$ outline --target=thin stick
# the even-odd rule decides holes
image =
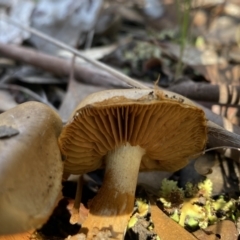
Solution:
[[[146,86],[129,77],[102,63],[95,60],[89,58],[73,48],[44,34],[36,30],[29,27],[23,25],[8,18],[9,19],[5,19],[5,21],[21,28],[22,29],[31,33],[38,36],[43,39],[71,52],[77,56],[82,58],[86,61],[110,73],[119,79],[128,84],[137,88],[141,88],[148,89]],[[224,139],[228,142],[231,142],[230,146],[233,146],[232,143],[236,137],[240,137],[238,135],[228,131],[225,129],[215,124],[214,123],[212,127],[212,123],[213,122],[209,121],[207,122],[208,128],[212,130],[208,132],[208,136],[211,138],[212,137],[215,141],[218,140],[223,141]],[[221,144],[217,143],[213,144],[212,142],[212,147],[218,146],[221,145],[229,145],[227,144]],[[239,147],[239,142],[237,142],[236,147]],[[221,132],[220,136],[219,136],[218,132]]]
[[[72,214],[70,219],[70,223],[73,224],[74,224],[78,223],[79,215],[79,211],[82,198],[83,182],[83,175],[80,175],[78,179],[77,186],[77,187],[74,203],[72,210]]]
[[[18,85],[12,84],[4,84],[0,83],[0,89],[8,90],[9,91],[13,90],[16,91],[20,91],[28,95],[34,99],[36,101],[42,102],[42,103],[46,104],[51,107],[56,111],[58,110],[51,104],[51,103],[34,92],[24,87]]]
[[[59,41],[41,32],[34,29],[21,24],[11,19],[7,18],[6,20],[6,18],[2,20],[4,20],[9,23],[14,25],[39,37],[46,40],[47,41],[52,43],[59,47],[69,51],[70,52],[90,63],[106,71],[107,71],[124,82],[134,87],[147,89],[148,87],[131,78],[116,70],[98,61],[89,58],[75,49],[62,42]]]
[[[28,48],[20,46],[13,45],[0,43],[0,54],[8,58],[15,59],[13,60],[23,62],[25,63],[41,69],[45,71],[50,72],[55,75],[62,78],[68,76],[71,71],[71,65],[69,60],[64,59],[47,54]],[[92,64],[75,64],[74,69],[74,76],[79,82],[83,82],[87,84],[94,85],[99,85],[108,87],[109,86],[120,88],[129,88],[129,85],[119,79],[106,71],[102,70],[97,67],[93,67]]]

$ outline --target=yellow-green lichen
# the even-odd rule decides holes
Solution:
[[[159,201],[163,204],[163,209],[174,221],[178,222],[181,226],[186,227],[191,229],[202,228],[206,228],[210,224],[216,223],[218,221],[225,219],[236,219],[237,209],[236,205],[237,201],[233,199],[225,200],[223,196],[221,196],[215,200],[212,197],[212,188],[213,188],[211,180],[207,179],[197,184],[187,183],[184,190],[177,186],[177,182],[170,180],[163,179],[162,183],[161,188],[159,192]]]

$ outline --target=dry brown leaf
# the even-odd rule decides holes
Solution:
[[[207,49],[203,50],[198,49],[189,45],[185,47],[182,58],[181,53],[180,46],[176,44],[172,43],[168,42],[170,43],[161,43],[160,46],[162,47],[162,51],[170,56],[174,56],[175,58],[180,60],[185,64],[189,66],[208,65],[222,64],[226,65],[226,61],[223,57],[219,57],[215,51],[211,49]]]
[[[34,231],[27,231],[29,232],[17,234],[5,236],[0,236],[0,240],[29,240],[33,232]]]
[[[195,69],[200,73],[209,81],[214,84],[230,84],[234,85],[239,84],[240,70],[240,66],[238,65],[233,66],[226,63],[222,64],[203,65],[201,65],[191,66]]]
[[[73,217],[77,219],[76,223],[77,222],[78,224],[82,224],[84,222],[88,215],[89,209],[87,209],[81,202],[80,206],[79,211],[78,213],[74,212],[72,212],[73,207],[74,203],[74,200],[69,200],[69,203],[67,207],[70,212],[71,216],[72,214],[76,214],[77,215]]]
[[[67,93],[63,101],[59,110],[59,113],[64,122],[66,122],[70,116],[70,115],[80,102],[84,98],[92,93],[107,89],[103,86],[97,86],[86,84],[81,83],[73,79],[71,79],[68,88]]]
[[[236,1],[236,3],[230,2],[229,1],[225,3],[224,8],[224,13],[227,15],[238,18],[240,14],[240,5],[238,0],[238,5]]]
[[[203,230],[198,230],[193,233],[199,240],[219,240],[217,239],[226,240],[237,240],[238,238],[238,233],[236,228],[233,222],[228,220],[224,220],[214,225],[212,225]]]
[[[221,47],[224,45],[230,45],[235,44],[237,43],[237,39],[236,34],[239,30],[238,20],[228,16],[219,16],[221,17],[216,17],[211,23],[207,33],[203,35],[207,40],[210,43]]]
[[[14,107],[18,105],[17,104],[14,99],[12,95],[7,91],[3,90],[0,90],[0,112],[2,112]]]
[[[174,240],[178,239],[191,240],[196,240],[196,238],[190,233],[185,230],[185,229],[175,222],[161,211],[155,203],[151,202],[151,214],[152,220],[154,224],[154,230],[161,240]]]
[[[191,2],[193,8],[202,7],[200,8],[213,7],[224,3],[224,0],[193,0],[192,3]]]

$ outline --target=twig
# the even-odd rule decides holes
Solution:
[[[73,55],[71,60],[71,64],[69,78],[69,82],[75,78],[74,74],[74,70],[75,66],[76,55]]]
[[[71,73],[73,74],[75,79],[79,81],[84,82],[89,84],[105,86],[113,86],[119,88],[124,88],[129,86],[124,83],[117,78],[105,71],[101,71],[98,69],[94,68],[84,65],[74,64],[74,68],[72,67],[72,63],[69,63],[69,61],[42,53],[33,49],[12,45],[4,44],[0,43],[0,54],[18,61],[24,62],[40,68],[44,70],[52,73],[60,77],[67,76]],[[219,104],[237,106],[240,101],[240,86],[224,85],[213,85],[200,83],[196,83],[186,79],[182,79],[184,80],[171,86],[166,89],[175,92],[193,100],[198,101],[202,101],[213,102]],[[145,83],[148,87],[152,87],[152,84]],[[6,83],[3,78],[0,83]],[[74,74],[72,71],[74,70]]]
[[[88,32],[86,40],[86,43],[84,48],[85,50],[90,48],[92,44],[93,39],[95,32],[93,28],[92,30]]]
[[[18,85],[12,84],[3,84],[1,83],[0,85],[0,89],[11,91],[20,91],[26,94],[32,98],[36,101],[38,101],[48,105],[53,108],[53,109],[57,111],[57,109],[49,102],[45,99],[41,97],[32,91],[24,87]]]
[[[70,61],[62,59],[61,58],[42,53],[33,49],[18,46],[14,45],[0,43],[0,54],[4,56],[12,59],[26,63],[52,73],[57,76],[61,77],[68,76],[71,71],[71,65]],[[90,66],[86,64],[75,64],[74,69],[74,76],[76,80],[90,84],[105,86],[111,86],[125,88],[130,86],[123,82],[118,78],[110,74],[106,71],[102,71],[101,69]]]
[[[37,36],[62,48],[80,57],[86,61],[110,73],[120,79],[124,82],[134,87],[139,88],[147,88],[146,86],[131,78],[112,68],[98,61],[89,58],[75,49],[61,42],[34,29],[23,25],[9,18],[5,19],[3,19],[7,22],[12,24]]]
[[[59,76],[69,75],[71,67],[71,65],[68,61],[42,53],[26,48],[13,45],[3,44],[0,43],[0,53],[5,56],[13,59],[27,63],[53,73]],[[82,66],[76,63],[74,69],[75,69],[74,76],[81,81],[82,80],[86,80],[83,82],[87,82],[94,85],[103,85],[107,87],[112,86],[125,87],[128,86],[124,84],[115,77],[110,74],[103,72],[98,69],[92,68],[87,68],[86,66]],[[226,127],[226,122],[229,127],[227,129],[232,131],[240,135],[240,127],[233,125],[226,119],[214,113],[208,109],[201,106],[198,107],[203,108],[208,119],[216,123],[221,126]]]
[[[104,64],[94,60],[92,60],[86,57],[82,54],[80,53],[76,50],[70,47],[65,44],[51,38],[33,29],[23,26],[20,24],[14,22],[15,25],[20,27],[27,31],[39,36],[48,41],[71,52],[80,57],[93,64],[110,73],[124,82],[138,88],[149,88],[144,85],[132,79]],[[209,138],[215,140],[210,142],[212,147],[221,146],[221,145],[225,146],[227,145],[220,142],[224,139],[224,135],[228,139],[229,146],[233,146],[231,144],[238,135],[225,129],[218,126],[213,125],[212,127],[211,125],[211,130],[208,134]],[[209,119],[216,117],[214,114],[212,118],[212,114],[213,113],[209,110],[205,108],[204,110],[206,114]],[[32,63],[24,56],[19,56],[17,57],[23,59],[24,57],[25,62]],[[38,65],[39,59],[35,58],[37,57],[32,56],[33,59],[35,59],[35,64]],[[1,52],[6,52],[3,50],[5,50],[3,46],[5,44],[0,44],[1,50]],[[232,125],[230,125],[235,127],[238,131],[239,134],[240,132],[240,128],[236,126]],[[58,69],[55,69],[56,72],[60,70],[61,71],[60,67],[57,65]],[[15,54],[14,50],[11,50],[11,54],[13,55]],[[237,153],[237,157],[235,159],[239,160],[239,153]],[[223,123],[226,119],[220,117]],[[218,133],[221,129],[221,132],[220,139]],[[208,121],[208,126],[213,122],[209,121]],[[46,69],[50,67],[45,65],[45,69]],[[68,70],[66,74],[70,74]],[[233,127],[232,128],[231,130],[233,131]],[[229,139],[230,139],[232,140],[230,142]],[[63,65],[63,67],[67,67],[65,66]],[[14,46],[11,47],[14,48]],[[51,58],[50,55],[49,58]]]
[[[214,85],[203,83],[197,83],[187,79],[182,79],[184,80],[180,82],[173,85],[166,89],[178,93],[186,97],[196,101],[204,101],[214,103],[221,105],[234,106],[239,106],[240,104],[240,86],[226,85],[225,84],[219,85]]]

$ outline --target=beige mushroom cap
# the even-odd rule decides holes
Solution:
[[[59,145],[62,153],[66,158],[64,167],[65,171],[73,174],[80,174],[94,170],[105,165],[104,158],[108,152],[121,145],[128,143],[133,146],[139,146],[147,151],[144,155],[140,166],[140,170],[152,170],[175,171],[185,166],[191,157],[200,152],[204,149],[207,138],[207,131],[205,115],[201,109],[195,106],[188,100],[184,98],[174,97],[171,93],[159,90],[133,89],[126,90],[109,90],[93,94],[89,96],[79,104],[73,116],[69,122],[64,128],[59,139]]]
[[[40,227],[45,223],[56,205],[61,193],[61,181],[63,169],[61,154],[58,147],[57,140],[62,128],[62,122],[59,116],[50,108],[42,103],[34,102],[27,102],[0,114],[0,186],[0,235],[5,234],[11,234],[26,231]],[[4,138],[3,131],[7,133]]]

